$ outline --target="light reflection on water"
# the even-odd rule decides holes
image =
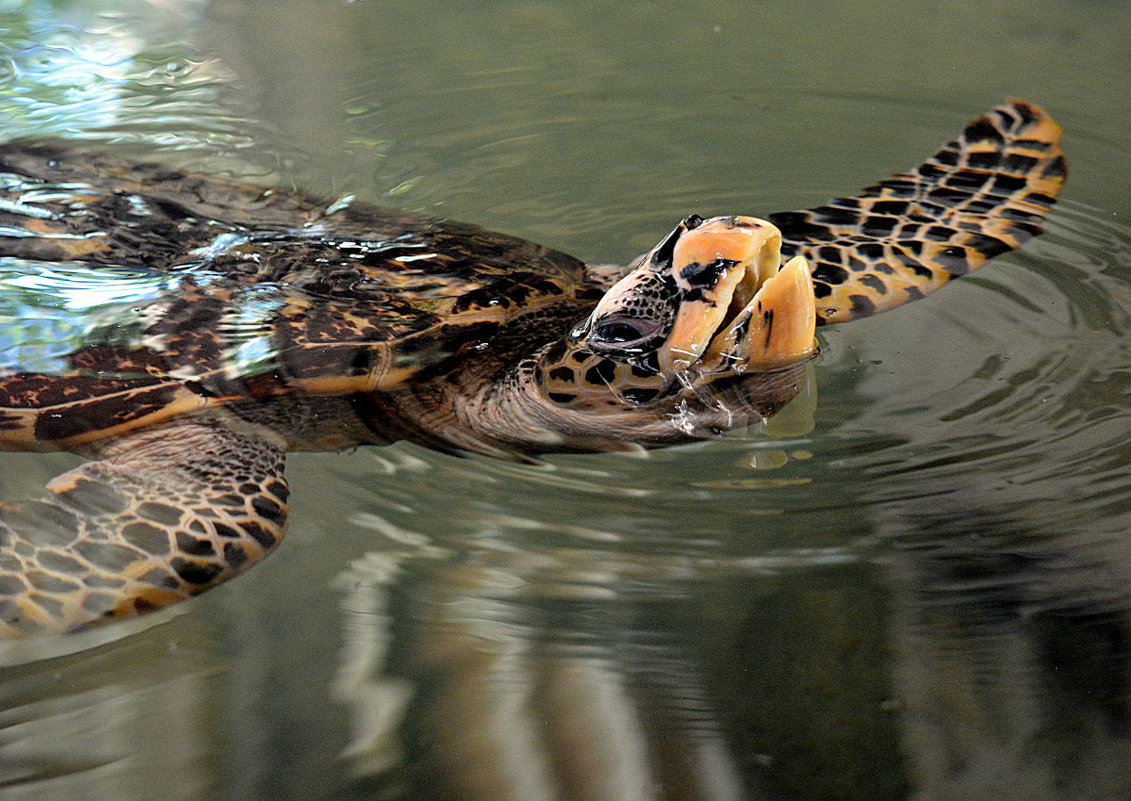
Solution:
[[[233,76],[217,58],[196,58],[185,48],[149,44],[142,31],[120,25],[120,15],[106,4],[73,4],[72,14],[62,15],[80,24],[88,12],[96,18],[88,27],[59,20],[48,3],[26,3],[23,13],[9,12],[3,73],[0,77],[0,134],[5,140],[35,131],[38,135],[69,135],[81,132],[86,139],[138,140],[175,148],[204,146],[239,147],[248,145],[247,122],[224,108],[226,89]],[[183,25],[193,18],[191,14],[178,21]],[[152,24],[157,15],[150,15],[147,21]],[[166,27],[165,36],[176,35]]]
[[[654,454],[551,457],[540,467],[450,457],[407,446],[291,458],[294,516],[287,545],[264,567],[143,629],[110,630],[61,645],[0,648],[0,786],[22,797],[151,798],[156,781],[164,798],[554,798],[565,785],[582,798],[866,798],[947,797],[1130,798],[1131,554],[1124,539],[1131,525],[1131,233],[1111,208],[1081,203],[1114,190],[1099,163],[1128,120],[1097,120],[1087,99],[1038,85],[1069,134],[1070,199],[1057,207],[1047,234],[1018,254],[914,307],[825,333],[814,376],[821,397],[758,430]],[[600,89],[633,64],[552,3],[522,9],[507,23],[522,36],[551,38],[550,58],[487,68],[478,49],[449,53],[408,35],[400,51],[374,32],[341,55],[389,69],[345,87],[351,142],[332,124],[327,148],[402,157],[349,188],[424,205],[443,199],[489,220],[520,221],[524,232],[612,259],[628,257],[652,242],[655,218],[749,199],[719,155],[742,142],[698,143],[742,114],[724,92],[757,95],[758,75],[697,47],[695,76],[680,68],[666,27],[639,29],[631,52],[652,48],[645,69]],[[112,19],[74,4],[68,25],[37,5],[5,33],[0,135],[57,134],[200,150],[202,159],[244,149],[267,165],[291,152],[240,106],[231,66],[146,6]],[[756,115],[745,138],[765,138],[765,164],[797,165],[797,138],[805,148],[798,189],[843,192],[844,148],[884,149],[895,134],[875,114],[906,124],[938,95],[959,119],[982,109],[968,87],[930,91],[918,76],[886,94],[839,92],[873,127],[843,144],[844,127],[810,114],[774,149],[775,114],[836,105],[821,76],[778,58],[760,67],[788,89]],[[30,495],[55,471],[38,457],[4,455],[0,482],[5,498]],[[811,41],[820,58],[834,58],[842,38],[830,42],[783,11],[772,23],[774,37]],[[995,70],[1029,71],[1028,49],[1049,25],[1036,14],[1012,59],[990,35]],[[733,19],[707,4],[721,32],[688,28],[691,39],[727,54]],[[44,348],[75,324],[72,301],[44,314]],[[216,50],[278,67],[277,56],[232,47],[233,31],[252,37],[256,26],[229,26]],[[771,210],[801,203],[769,167]],[[916,130],[930,147],[950,132],[933,110]],[[144,298],[160,288],[144,275],[116,283],[115,291]],[[200,5],[180,5],[190,31],[209,30]],[[659,105],[641,90],[669,60]],[[571,128],[570,151],[593,155],[593,169],[560,156]],[[212,12],[231,22],[256,12],[230,3]],[[441,29],[486,24],[470,9]],[[469,83],[446,80],[465,59],[474,68]],[[51,292],[81,278],[53,274]],[[102,303],[78,291],[85,314]],[[345,11],[325,10],[327,31]],[[2,280],[22,286],[13,263]]]

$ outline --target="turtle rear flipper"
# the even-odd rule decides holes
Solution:
[[[288,487],[283,477],[283,448],[257,437],[198,423],[183,423],[145,430],[114,442],[99,459],[54,478],[40,500],[0,505],[0,636],[15,637],[33,633],[66,631],[132,616],[183,600],[237,575],[261,559],[281,541],[286,524]]]
[[[975,270],[989,259],[1016,248],[1041,231],[1040,223],[1053,205],[1066,177],[1066,164],[1058,142],[1062,129],[1038,107],[1016,100],[970,122],[959,137],[911,172],[898,175],[863,190],[858,197],[835,199],[815,209],[773,214],[769,219],[783,231],[782,257],[804,255],[811,264],[817,303],[818,323],[839,323],[887,310],[932,292],[952,278]]]

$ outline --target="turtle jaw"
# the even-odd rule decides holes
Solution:
[[[815,296],[807,262],[799,256],[781,268],[781,233],[772,223],[752,217],[718,217],[704,222],[681,238],[672,252],[672,275],[682,293],[683,299],[659,362],[666,372],[677,375],[692,369],[702,375],[768,369],[810,358],[815,351]]]
[[[797,255],[764,281],[740,310],[720,326],[697,364],[700,373],[741,373],[773,369],[784,365],[807,360],[816,354],[816,301],[809,265],[803,257]],[[737,295],[732,308],[742,299]]]

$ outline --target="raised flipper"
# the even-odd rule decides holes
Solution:
[[[952,278],[975,270],[989,259],[1016,248],[1041,231],[1040,223],[1053,205],[1066,177],[1066,163],[1058,143],[1062,129],[1038,107],[1016,100],[970,122],[957,140],[947,144],[921,166],[863,190],[858,197],[836,199],[815,209],[773,214],[768,218],[783,231],[782,258],[803,254],[811,265],[817,301],[818,324],[844,322],[892,308],[930,293]]]
[[[166,606],[200,593],[244,571],[272,550],[284,535],[288,489],[283,476],[284,459],[281,445],[258,437],[198,423],[182,423],[142,431],[116,441],[102,452],[102,459],[85,464],[50,481],[43,499],[0,506],[0,637],[73,630]]]

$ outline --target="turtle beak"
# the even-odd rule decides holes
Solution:
[[[816,323],[816,308],[814,290],[808,263],[802,256],[796,256],[764,282],[746,305],[715,335],[700,362],[700,369],[744,372],[769,369],[809,359],[816,353],[815,329]]]
[[[682,372],[694,363],[701,372],[721,370],[738,372],[767,368],[808,358],[815,350],[815,298],[807,263],[798,257],[781,269],[781,233],[772,223],[752,217],[716,217],[683,234],[672,251],[672,275],[684,295],[661,361],[671,372]]]

